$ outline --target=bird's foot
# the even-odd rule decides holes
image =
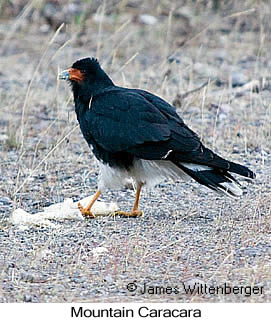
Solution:
[[[143,212],[138,210],[134,210],[130,212],[120,211],[115,211],[114,214],[115,215],[126,217],[136,217],[143,216]]]
[[[84,208],[79,202],[78,204],[78,208],[83,216],[86,218],[95,218],[95,216],[91,211],[86,208]]]

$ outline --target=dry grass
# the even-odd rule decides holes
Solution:
[[[159,3],[138,1],[136,7],[129,6],[130,1],[108,1],[99,7],[85,2],[87,15],[70,19],[68,24],[58,26],[45,33],[41,31],[38,22],[42,21],[42,9],[34,2],[27,2],[19,17],[0,20],[1,62],[0,81],[0,203],[2,219],[0,228],[1,250],[0,256],[1,274],[0,300],[4,302],[23,301],[49,302],[54,301],[159,301],[266,302],[271,300],[270,289],[271,274],[270,261],[271,252],[270,231],[271,109],[270,104],[271,90],[268,72],[270,67],[270,7],[266,1],[225,2],[217,12],[212,9],[216,1],[165,1]],[[198,87],[209,80],[208,85],[184,98],[180,97],[178,110],[187,123],[201,136],[206,144],[227,158],[247,165],[258,173],[257,181],[247,185],[246,193],[242,199],[234,201],[220,197],[193,184],[163,182],[154,192],[144,192],[141,201],[146,216],[139,219],[104,218],[82,223],[68,221],[55,228],[30,228],[24,232],[10,225],[7,220],[13,209],[19,207],[34,212],[44,206],[68,197],[81,198],[93,192],[96,186],[97,166],[77,126],[70,89],[56,79],[58,70],[69,66],[80,57],[96,55],[116,83],[122,86],[143,88],[159,95],[171,102],[179,95]],[[135,280],[141,287],[144,282],[155,285],[174,286],[191,279],[199,279],[207,284],[254,285],[264,286],[264,295],[247,297],[232,295],[142,295],[138,292],[133,295],[127,291],[126,284]],[[135,192],[124,191],[104,193],[104,200],[117,200],[123,209],[130,209]],[[139,23],[139,16],[143,13],[154,14],[158,23],[151,25]],[[244,82],[264,80],[258,88],[232,87],[237,80]],[[97,257],[93,255],[93,248],[105,246],[108,252]]]

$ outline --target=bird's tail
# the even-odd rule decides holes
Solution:
[[[242,176],[249,178],[255,178],[255,174],[246,167],[235,163],[230,163],[230,168],[227,170],[216,167],[190,163],[175,162],[175,166],[176,165],[195,180],[199,183],[204,185],[218,193],[222,193],[231,197],[237,197],[242,195],[242,191],[240,183],[229,173],[231,172],[236,173]]]

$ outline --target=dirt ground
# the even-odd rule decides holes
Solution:
[[[0,302],[98,302],[125,301],[240,302],[271,302],[271,122],[270,29],[271,8],[268,1],[207,1],[112,1],[69,1],[65,6],[57,1],[2,1],[0,20],[0,278]],[[219,196],[193,182],[163,182],[151,192],[144,191],[141,200],[142,218],[99,217],[93,220],[56,222],[54,226],[31,226],[23,228],[10,224],[10,214],[18,207],[34,213],[51,204],[70,198],[77,200],[95,192],[98,169],[93,157],[77,126],[71,92],[68,85],[57,80],[58,71],[69,67],[75,60],[87,56],[98,57],[102,65],[116,84],[151,91],[175,104],[178,112],[189,126],[200,135],[206,145],[226,158],[246,165],[256,172],[258,178],[254,182],[241,181],[245,191],[243,197],[235,200]],[[116,201],[123,210],[131,209],[135,193],[132,189],[105,192],[101,199],[105,201]],[[238,293],[186,293],[184,286],[195,285],[240,287]],[[241,287],[256,287],[252,294],[241,292]],[[144,286],[150,287],[145,293]]]

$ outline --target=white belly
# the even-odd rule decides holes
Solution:
[[[139,159],[134,162],[134,166],[128,171],[124,169],[113,168],[106,164],[99,162],[100,170],[99,178],[98,183],[98,187],[101,191],[107,188],[118,189],[123,187],[129,183],[135,185],[140,182],[144,184],[147,188],[151,188],[168,178],[175,180],[179,178],[186,180],[190,177],[171,162],[163,160],[153,161]]]

